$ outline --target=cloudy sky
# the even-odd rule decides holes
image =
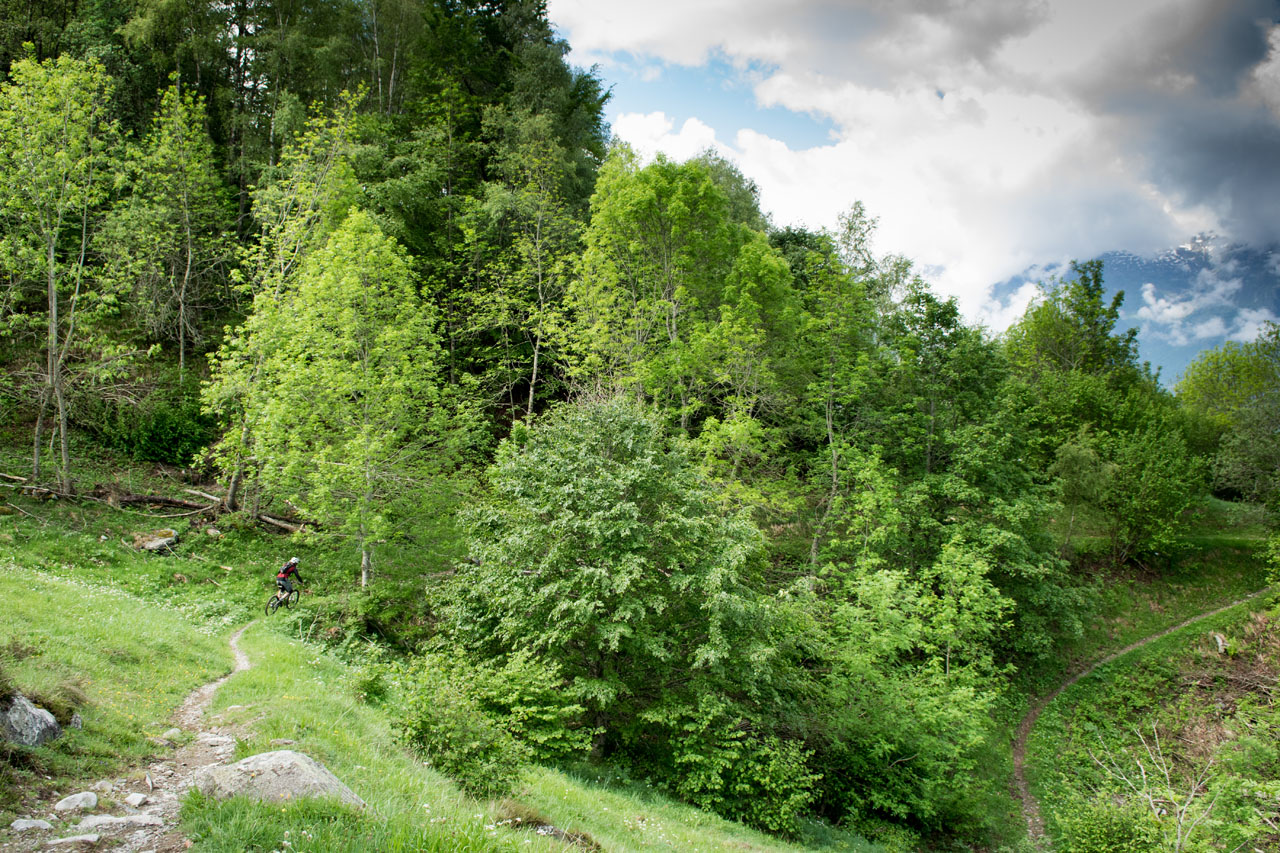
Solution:
[[[1257,294],[1257,275],[1232,283],[1232,271],[1210,263],[1179,284],[1159,282],[1129,295],[1129,315],[1149,335],[1209,346],[1275,318],[1280,267],[1280,0],[646,0],[548,0],[549,17],[571,44],[574,65],[595,66],[614,94],[609,110],[614,133],[641,151],[685,158],[711,145],[733,159],[760,186],[762,202],[776,223],[828,227],[857,199],[880,221],[877,249],[908,255],[941,292],[957,296],[967,315],[998,330],[1021,313],[1034,288],[1007,284],[1018,273],[1118,249],[1143,255],[1171,249],[1202,233],[1263,249],[1262,262],[1271,266],[1270,293]]]

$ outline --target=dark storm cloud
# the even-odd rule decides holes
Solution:
[[[1124,55],[1105,62],[1080,89],[1086,101],[1106,122],[1105,126],[1158,189],[1181,206],[1204,206],[1213,212],[1230,238],[1252,243],[1280,242],[1280,73],[1259,73],[1263,66],[1279,62],[1280,40],[1272,35],[1280,19],[1280,0],[1222,0],[1179,11],[1166,10],[1149,21],[1146,37],[1129,44]]]
[[[1034,30],[1046,20],[1049,10],[1048,3],[1023,0],[872,0],[858,3],[847,0],[805,0],[790,5],[784,30],[808,52],[807,63],[813,71],[838,79],[879,87],[892,88],[905,77],[946,75],[949,69],[987,67],[1004,44]],[[767,3],[757,5],[762,15],[775,16],[777,11]],[[759,21],[758,26],[777,26],[777,19]]]

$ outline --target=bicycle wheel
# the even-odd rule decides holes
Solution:
[[[298,603],[300,599],[300,591],[297,589],[293,589],[289,594],[284,601],[285,607],[290,607]]]
[[[266,603],[265,612],[268,616],[272,615],[280,605],[280,600],[277,596],[273,594]]]

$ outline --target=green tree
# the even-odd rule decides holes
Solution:
[[[634,152],[618,145],[602,169],[592,207],[581,276],[571,297],[580,321],[578,337],[583,355],[578,381],[607,393],[624,390],[674,412],[683,430],[688,430],[695,415],[701,414],[700,386],[705,380],[705,364],[695,363],[693,348],[706,332],[719,305],[721,288],[730,271],[743,235],[728,220],[728,203],[705,168],[694,162],[676,164],[662,157],[642,169]]]
[[[1137,552],[1167,547],[1173,540],[1179,518],[1201,492],[1203,474],[1199,461],[1188,453],[1185,441],[1176,425],[1155,420],[1141,429],[1110,437],[1108,455],[1112,461],[1111,475],[1103,491],[1101,505],[1108,515],[1113,552],[1119,562]]]
[[[483,196],[474,200],[464,228],[477,286],[469,293],[469,312],[476,334],[491,340],[498,364],[487,370],[489,387],[505,399],[513,412],[523,407],[525,417],[532,416],[541,381],[548,372],[548,345],[563,337],[565,325],[563,303],[579,245],[579,225],[573,218],[566,199],[565,187],[573,178],[573,162],[558,144],[550,119],[543,115],[509,115],[505,111],[491,110],[488,124],[499,139],[493,161],[497,179],[486,183]],[[514,391],[519,384],[527,385],[525,399],[517,403]]]
[[[206,129],[203,102],[175,83],[164,91],[151,131],[131,163],[132,192],[116,210],[104,230],[104,246],[116,273],[132,291],[141,324],[153,339],[177,343],[180,376],[185,371],[188,348],[202,343],[205,331],[200,319],[216,289],[225,283],[233,253],[230,219]]]
[[[242,292],[253,300],[254,311],[279,299],[311,252],[320,246],[357,200],[358,191],[348,160],[351,148],[351,124],[357,97],[349,96],[335,115],[317,115],[286,150],[278,167],[270,175],[271,181],[254,193],[254,213],[260,229],[257,239],[242,248],[238,271]],[[225,423],[226,431],[213,449],[214,458],[228,478],[225,506],[233,511],[240,508],[243,485],[253,454],[255,420],[261,415],[248,403],[258,392],[264,351],[248,345],[246,328],[231,330],[211,364],[211,375],[201,394],[207,411]]]
[[[1136,368],[1137,348],[1136,328],[1119,334],[1114,331],[1124,297],[1120,291],[1107,303],[1104,298],[1103,263],[1100,259],[1084,262],[1072,261],[1069,280],[1052,282],[1041,285],[1041,298],[1030,306],[1022,319],[1007,333],[1006,340],[1011,359],[1017,369],[1026,373],[1081,371],[1094,374],[1127,373]]]
[[[1190,410],[1208,417],[1214,423],[1217,442],[1212,459],[1213,476],[1216,487],[1233,491],[1246,498],[1269,504],[1273,510],[1280,508],[1280,390],[1280,326],[1269,322],[1257,340],[1244,344],[1228,341],[1216,349],[1204,351],[1189,365],[1177,388],[1178,399]]]
[[[49,404],[54,406],[60,450],[56,467],[60,491],[73,491],[68,435],[69,406],[67,380],[68,365],[92,334],[94,313],[111,312],[114,296],[94,286],[93,276],[86,275],[90,248],[110,186],[117,143],[117,130],[108,112],[112,85],[101,64],[64,57],[40,63],[28,58],[14,64],[0,94],[0,186],[4,187],[3,212],[9,224],[5,234],[5,255],[14,273],[30,281],[42,280],[46,296],[44,310],[44,372],[38,398],[33,459],[33,477],[40,476],[42,435]],[[99,347],[96,356],[113,355]]]
[[[356,209],[305,264],[295,284],[274,300],[260,300],[248,324],[248,346],[261,357],[262,375],[247,405],[260,413],[256,451],[265,487],[289,500],[330,533],[350,539],[360,553],[361,587],[368,586],[376,547],[388,540],[436,479],[458,464],[467,442],[465,413],[442,385],[442,355],[430,309],[417,295],[408,259],[366,214]]]
[[[667,438],[661,425],[631,402],[566,404],[537,426],[518,428],[502,446],[488,476],[490,493],[466,514],[474,562],[461,567],[445,598],[446,623],[459,641],[493,656],[522,648],[559,669],[567,682],[568,695],[588,710],[587,723],[599,731],[596,752],[641,742],[646,712],[695,706],[702,691],[738,696],[758,695],[770,678],[766,609],[748,584],[761,568],[762,538],[747,518],[723,514],[677,441]]]
[[[1258,340],[1246,343],[1226,341],[1219,347],[1201,352],[1188,366],[1176,386],[1177,397],[1185,405],[1207,412],[1222,419],[1224,426],[1230,426],[1236,414],[1251,402],[1280,386],[1280,326],[1268,322]]]

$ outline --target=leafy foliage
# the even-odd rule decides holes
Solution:
[[[491,495],[467,512],[474,562],[460,568],[444,613],[451,632],[470,647],[495,653],[521,649],[561,669],[570,695],[587,707],[591,724],[614,734],[636,723],[641,711],[708,681],[751,694],[768,678],[768,648],[763,606],[747,584],[762,557],[760,536],[746,518],[720,515],[679,444],[667,438],[654,418],[624,400],[564,407],[545,423],[519,430],[501,447],[489,475]]]
[[[478,797],[500,797],[511,791],[530,755],[500,723],[484,711],[479,701],[467,691],[465,683],[420,664],[412,674],[411,686],[405,692],[399,722],[401,739],[425,756],[433,766],[452,778],[467,792]]]

